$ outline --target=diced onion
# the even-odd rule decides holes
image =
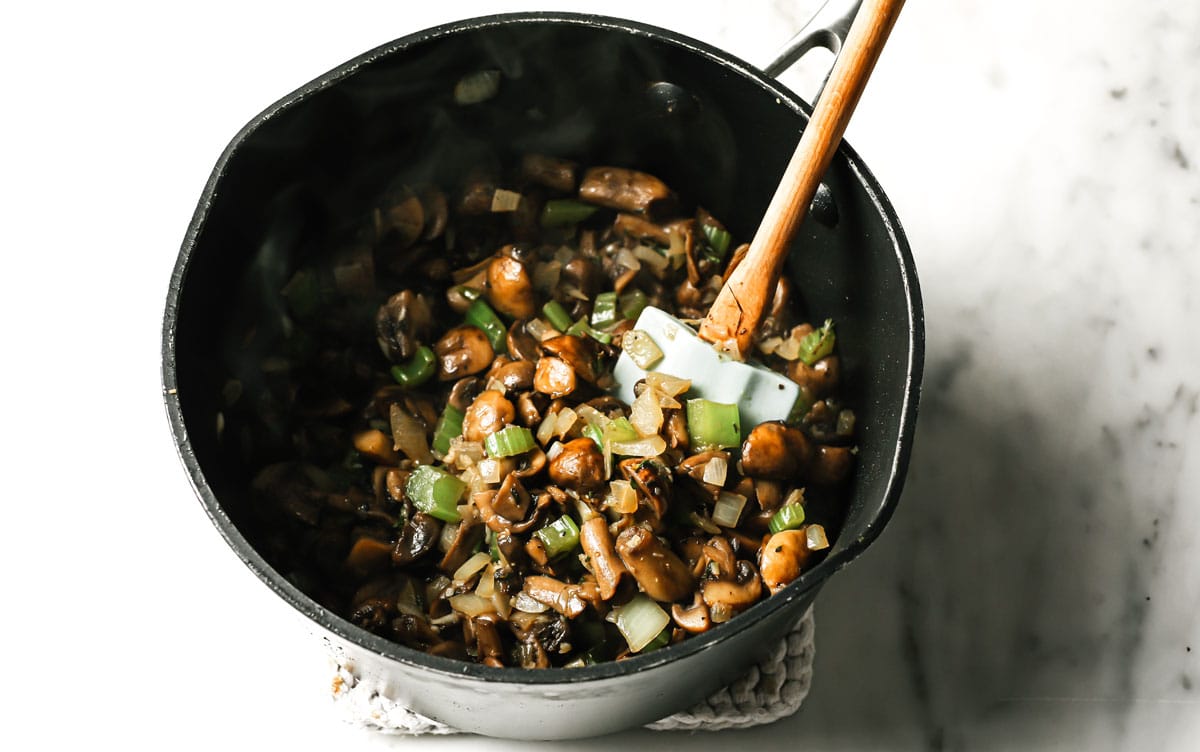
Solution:
[[[554,432],[560,438],[565,437],[578,420],[579,416],[574,409],[567,407],[558,412]]]
[[[641,269],[641,264],[637,257],[626,248],[621,248],[617,253],[614,259],[617,265],[628,270],[636,271]]]
[[[479,581],[475,589],[475,593],[481,597],[486,598],[492,598],[495,592],[494,567],[490,562],[484,569],[479,579]]]
[[[688,514],[688,520],[697,527],[706,532],[712,534],[718,534],[722,532],[720,528],[714,524],[712,520],[701,515],[694,511]]]
[[[468,617],[473,617],[494,612],[495,608],[491,599],[484,598],[473,593],[463,593],[449,598],[449,602],[452,609]]]
[[[659,372],[646,373],[646,382],[648,386],[668,396],[674,397],[682,394],[691,388],[691,380],[680,378]]]
[[[393,403],[390,408],[390,425],[395,449],[402,452],[406,457],[420,464],[431,464],[435,461],[430,449],[424,426],[414,417],[397,404]]]
[[[449,551],[457,534],[460,523],[449,523],[443,525],[439,539],[438,547],[443,553]]]
[[[555,441],[547,450],[546,455],[548,460],[554,460],[564,450],[564,446],[560,441]]]
[[[829,543],[823,526],[819,524],[811,524],[805,527],[806,545],[809,550],[816,551],[825,549],[829,547]]]
[[[621,342],[622,350],[639,368],[646,370],[650,368],[663,358],[663,352],[654,341],[650,334],[642,330],[634,329],[624,333]]]
[[[761,340],[758,344],[758,349],[762,352],[769,355],[775,353],[784,340],[778,336],[773,336]]]
[[[791,361],[798,359],[800,352],[800,347],[801,343],[799,339],[790,336],[782,340],[779,346],[774,350],[774,354],[786,360]]]
[[[793,488],[785,498],[782,507],[790,504],[804,504],[804,488]]]
[[[536,614],[545,612],[549,607],[545,604],[537,600],[523,590],[513,598],[512,603],[513,607],[521,612]]]
[[[494,97],[499,88],[501,74],[499,70],[490,69],[475,72],[462,77],[456,84],[454,90],[454,101],[460,105],[468,105],[482,102]]]
[[[556,413],[548,413],[539,426],[536,433],[536,437],[539,443],[544,446],[556,435]]]
[[[657,435],[662,426],[664,418],[658,403],[657,393],[651,388],[647,388],[633,402],[629,419],[630,423],[641,437],[651,437]]]
[[[520,193],[504,189],[497,189],[493,194],[491,206],[491,212],[496,213],[515,211],[519,206],[522,197]]]
[[[558,336],[559,332],[539,318],[529,319],[525,326],[526,332],[530,334],[532,337],[540,342],[554,336]]]
[[[656,435],[629,442],[613,442],[611,449],[614,454],[630,457],[651,457],[660,455],[666,448],[666,442],[661,436]]]
[[[653,271],[655,275],[661,277],[670,263],[670,259],[651,248],[647,246],[639,244],[633,249],[633,253],[640,261],[645,263]]]
[[[747,500],[744,495],[721,491],[713,510],[712,517],[713,522],[720,526],[729,528],[736,527]]]
[[[486,458],[477,463],[477,471],[484,482],[490,484],[498,484],[501,480],[501,471],[500,462],[493,458]]]
[[[486,567],[490,562],[490,554],[486,552],[481,551],[474,554],[465,561],[452,575],[452,580],[456,583],[463,583],[467,581],[477,573]]]
[[[504,619],[508,619],[513,610],[511,597],[501,589],[496,588],[492,594],[491,599],[495,607],[498,614]]]
[[[611,498],[611,508],[615,511],[622,514],[632,514],[637,511],[638,503],[637,493],[628,480],[614,480],[610,482]]]
[[[643,594],[638,594],[624,605],[613,609],[608,618],[615,624],[633,652],[639,652],[652,642],[670,624],[670,617],[654,600]]]
[[[722,456],[716,456],[709,460],[705,466],[702,478],[703,482],[719,486],[723,486],[727,478],[728,463],[726,458]]]

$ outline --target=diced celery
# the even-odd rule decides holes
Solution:
[[[532,432],[527,428],[513,424],[505,427],[487,436],[484,442],[484,447],[490,457],[506,457],[522,454],[534,448],[536,444]]]
[[[617,322],[617,295],[613,290],[596,295],[591,316],[591,326],[599,328],[608,327]]]
[[[739,412],[736,404],[724,404],[698,398],[687,400],[687,426],[691,446],[694,451],[704,451],[738,447],[741,443],[741,432]]]
[[[618,298],[617,307],[622,318],[636,320],[648,303],[647,295],[641,290],[636,287],[631,290],[621,294]]]
[[[466,483],[444,471],[429,465],[420,465],[409,477],[406,484],[406,494],[415,506],[422,511],[446,522],[459,522],[461,517],[457,509],[457,505],[467,487]]]
[[[572,323],[569,315],[563,306],[556,300],[551,300],[544,304],[542,310],[548,321],[552,326],[560,332],[565,332],[571,327]]]
[[[430,347],[422,345],[417,349],[412,358],[402,364],[392,366],[390,372],[397,384],[407,389],[416,387],[429,380],[437,370],[436,356]]]
[[[564,515],[553,522],[540,529],[534,533],[535,537],[539,538],[544,546],[548,556],[553,559],[570,552],[579,546],[579,528],[571,517]]]
[[[833,329],[833,321],[827,318],[822,327],[814,330],[801,339],[799,346],[799,358],[806,364],[811,366],[818,360],[832,353],[835,343],[835,335]]]
[[[540,217],[540,224],[544,227],[552,227],[576,224],[590,217],[599,207],[573,199],[551,199],[544,204]]]
[[[450,440],[461,435],[463,428],[464,412],[447,403],[435,427],[432,444],[432,448],[440,454],[445,455],[449,450]]]
[[[706,224],[702,224],[701,228],[707,241],[707,247],[710,253],[706,254],[718,262],[724,259],[732,240],[730,233],[723,229],[714,225]]]
[[[772,533],[777,533],[785,530],[798,529],[803,525],[805,518],[805,514],[804,507],[799,504],[793,503],[782,506],[772,517],[769,523],[769,528]]]
[[[506,353],[506,345],[507,329],[493,309],[483,299],[477,299],[472,302],[465,315],[466,323],[483,330],[496,354]]]

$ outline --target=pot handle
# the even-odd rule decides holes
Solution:
[[[841,49],[852,22],[862,4],[862,0],[827,0],[812,17],[782,48],[763,71],[775,79],[814,47],[824,47],[837,55]],[[814,102],[819,96],[819,89],[814,98]]]

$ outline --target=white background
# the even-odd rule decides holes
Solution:
[[[396,740],[360,733],[337,720],[329,702],[326,660],[300,623],[235,557],[206,518],[173,451],[160,395],[160,326],[168,279],[196,201],[216,158],[242,125],[274,100],[366,49],[437,23],[496,11],[537,9],[517,2],[397,2],[44,3],[5,10],[0,32],[4,79],[0,127],[0,248],[6,261],[0,291],[4,398],[0,421],[0,573],[4,607],[1,748],[280,748],[528,748],[472,738]],[[986,4],[920,1],[906,9],[848,136],[895,202],[909,234],[927,292],[934,352],[939,318],[953,314],[954,284],[978,268],[970,250],[945,241],[971,224],[972,186],[1016,178],[1025,155],[1056,125],[1046,113],[1079,101],[1051,73],[1070,77],[1076,56],[1055,53],[1095,34],[1119,35],[1101,22],[1106,4],[1077,3],[1041,15],[1038,2],[1006,3],[1012,13],[989,12]],[[640,732],[576,745],[601,750],[616,744],[666,748],[913,749],[970,738],[996,750],[1019,738],[1024,748],[1142,748],[1109,734],[1103,697],[1044,706],[1006,726],[987,713],[973,718],[975,736],[944,734],[913,694],[920,691],[901,667],[906,636],[876,620],[872,583],[888,574],[872,551],[829,585],[817,608],[818,678],[802,714],[765,730],[690,739]],[[556,2],[557,9],[597,11],[666,26],[763,65],[816,2],[649,3],[614,0],[605,4]],[[1139,722],[1160,726],[1159,748],[1194,749],[1200,725],[1194,696],[1151,705]],[[1074,164],[1104,157],[1081,155],[1068,138],[1056,144],[1056,157]],[[972,98],[968,93],[999,78],[1009,84],[1002,95]],[[1023,185],[1031,202],[1060,189],[1035,180]],[[1185,153],[1200,162],[1197,133],[1183,133]],[[1021,67],[1013,59],[1034,53],[1043,67]],[[1186,14],[1193,46],[1200,35],[1194,13]],[[785,77],[803,91],[810,73]],[[1069,269],[1051,289],[1071,289]],[[1183,636],[1197,644],[1194,620]],[[1193,344],[1183,364],[1197,364]],[[1175,218],[1194,227],[1194,213]],[[934,194],[948,180],[958,188]]]

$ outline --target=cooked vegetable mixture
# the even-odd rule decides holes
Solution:
[[[622,348],[642,367],[654,367],[665,345],[632,327],[642,308],[653,304],[689,321],[702,318],[730,270],[746,252],[715,217],[688,205],[655,176],[618,167],[581,168],[567,160],[528,154],[509,170],[473,176],[455,190],[398,186],[385,195],[325,267],[315,262],[290,271],[283,289],[286,351],[262,361],[260,376],[269,386],[255,407],[260,427],[223,440],[253,444],[259,463],[253,484],[254,512],[269,559],[303,589],[353,623],[415,649],[495,666],[578,666],[643,653],[713,628],[788,585],[824,554],[840,520],[839,498],[853,463],[854,413],[838,402],[839,367],[833,323],[800,321],[789,281],[781,279],[754,356],[801,384],[801,399],[790,420],[743,426],[736,407],[691,395],[688,374],[649,373],[628,405],[606,393]],[[227,384],[226,405],[235,405],[243,386],[236,378]]]

